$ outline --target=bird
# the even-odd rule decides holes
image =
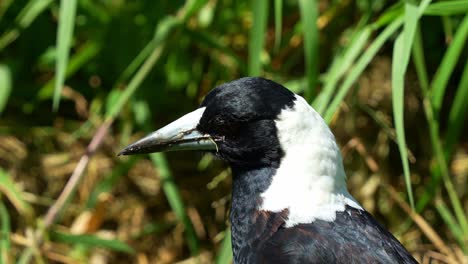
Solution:
[[[232,172],[232,194],[230,214],[232,247],[234,264],[269,263],[418,263],[399,241],[367,212],[347,190],[346,177],[340,150],[333,134],[323,118],[301,97],[276,82],[260,77],[244,77],[218,86],[210,91],[203,100],[200,107],[124,148],[118,155],[128,155],[181,150],[196,150],[210,152],[228,163]]]

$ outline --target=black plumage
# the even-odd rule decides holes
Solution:
[[[253,263],[417,263],[400,243],[368,213],[348,206],[343,212],[337,212],[336,221],[329,221],[318,220],[308,224],[300,224],[291,228],[280,228],[268,239],[261,243],[258,249],[252,252],[259,252],[251,257]]]
[[[233,166],[257,167],[266,166],[278,167],[283,152],[278,141],[276,127],[274,122],[278,114],[286,107],[292,107],[295,99],[294,94],[277,83],[261,78],[244,78],[219,86],[208,93],[200,107],[207,107],[197,127],[199,131],[216,137],[220,137],[224,139],[218,142],[219,151],[214,152]]]
[[[374,219],[368,212],[347,206],[344,212],[337,212],[335,221],[329,221],[317,220],[308,224],[300,224],[293,227],[286,228],[285,223],[288,217],[288,210],[276,213],[257,210],[262,201],[259,196],[268,186],[272,177],[275,173],[275,169],[270,167],[246,171],[233,166],[233,178],[232,205],[230,217],[235,264],[250,263],[339,263],[417,263],[396,238]]]

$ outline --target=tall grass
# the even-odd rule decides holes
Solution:
[[[59,102],[63,85],[64,85],[66,68],[68,63],[70,50],[73,34],[75,21],[77,1],[75,0],[62,0],[60,4],[59,22],[58,24],[57,37],[56,48],[57,46],[56,65],[56,75],[55,90],[53,100],[53,108],[56,112],[58,110]]]
[[[445,250],[441,254],[453,260],[458,249],[467,254],[468,225],[466,211],[466,189],[456,185],[467,181],[451,168],[463,151],[462,144],[467,142],[463,132],[467,112],[468,72],[466,41],[468,34],[468,0],[407,2],[375,1],[345,1],[331,4],[325,1],[219,1],[193,0],[183,3],[143,1],[97,2],[85,0],[65,1],[32,1],[10,1],[0,5],[0,90],[0,129],[6,136],[0,138],[0,194],[1,259],[4,263],[54,260],[55,253],[66,258],[87,261],[97,247],[135,259],[154,251],[140,246],[132,237],[150,241],[157,231],[175,247],[168,230],[175,236],[180,228],[184,230],[183,248],[187,247],[189,253],[175,250],[176,260],[185,257],[201,258],[206,251],[212,252],[209,258],[217,263],[229,263],[232,259],[229,227],[225,226],[226,207],[221,212],[221,221],[205,208],[201,225],[196,214],[186,212],[192,197],[198,198],[202,192],[213,197],[219,190],[188,190],[181,187],[188,176],[178,175],[177,158],[156,153],[149,157],[159,179],[169,210],[154,213],[166,217],[163,221],[147,211],[141,220],[153,231],[111,238],[101,236],[98,231],[105,228],[106,217],[98,213],[107,194],[119,193],[131,170],[144,168],[145,157],[117,160],[113,155],[121,147],[128,144],[136,131],[149,132],[159,125],[195,107],[205,93],[221,82],[247,75],[268,77],[287,84],[289,88],[303,95],[339,134],[345,134],[344,122],[350,107],[362,104],[379,128],[397,141],[399,164],[382,162],[395,169],[367,170],[367,174],[375,173],[382,185],[389,184],[405,194],[406,200],[390,195],[404,209],[391,208],[392,202],[377,203],[376,210],[391,220],[406,216],[407,221],[389,221],[391,230],[412,231],[420,234],[419,247],[428,241]],[[359,81],[380,57],[390,58],[391,110],[376,108],[367,102],[354,103],[365,89]],[[49,184],[51,171],[29,170],[61,149],[59,142],[65,142],[67,163],[80,159],[64,190],[51,187],[42,193],[29,182],[35,176]],[[104,155],[113,161],[106,174],[94,177],[91,162]],[[416,93],[424,121],[408,115],[409,93]],[[91,214],[86,233],[73,233],[71,226],[87,213]],[[408,158],[416,140],[429,149],[410,164]],[[424,138],[416,137],[411,122],[419,123]],[[60,252],[53,252],[41,244],[60,244]],[[447,43],[443,42],[434,28],[446,34]],[[140,193],[128,187],[131,197],[139,197]],[[77,145],[83,145],[78,154],[70,149]],[[391,148],[393,143],[381,143],[380,148]],[[371,139],[363,138],[364,146],[372,145]],[[446,239],[449,248],[433,237]],[[148,201],[143,205],[154,210],[153,203]],[[215,170],[216,162],[204,167]],[[220,205],[228,198],[218,196]],[[16,230],[12,230],[11,223],[19,223]],[[416,75],[416,84],[407,80]],[[380,199],[375,191],[372,201]],[[361,134],[356,133],[348,138],[358,138]],[[409,212],[405,200],[414,211]],[[391,118],[379,118],[387,113]],[[425,215],[433,216],[421,222]],[[355,126],[361,118],[352,121]]]

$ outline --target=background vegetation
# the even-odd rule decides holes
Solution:
[[[175,263],[228,263],[231,259],[227,218],[230,196],[230,173],[224,164],[208,155],[189,152],[119,158],[115,155],[123,146],[196,107],[207,92],[218,84],[244,76],[264,76],[282,83],[290,89],[305,96],[330,124],[342,148],[350,189],[362,204],[393,232],[421,263],[451,263],[468,261],[467,187],[468,183],[468,131],[465,123],[468,106],[468,0],[429,1],[337,0],[258,0],[254,1],[210,0],[168,1],[128,0],[2,0],[0,6],[0,257],[1,263]]]

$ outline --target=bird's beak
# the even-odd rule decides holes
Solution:
[[[210,135],[204,134],[197,130],[197,126],[206,107],[202,107],[185,115],[173,122],[130,145],[124,148],[118,155],[128,155],[150,153],[157,152],[183,150],[217,150],[217,146],[214,140]]]

